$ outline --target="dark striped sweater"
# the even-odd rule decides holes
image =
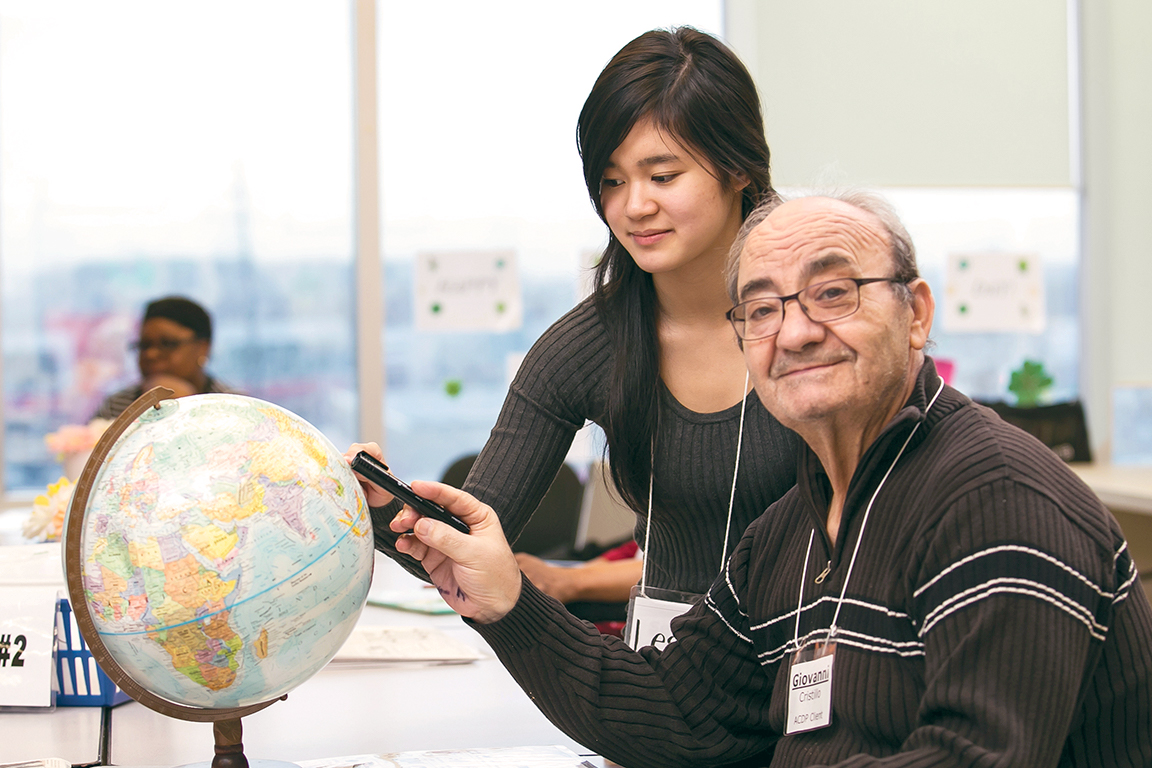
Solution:
[[[603,324],[589,299],[576,306],[542,335],[527,354],[508,393],[500,415],[463,488],[496,510],[509,541],[515,541],[551,484],[572,443],[574,435],[588,421],[602,420],[613,357]],[[654,486],[654,514],[651,546],[647,548],[649,585],[703,594],[720,570],[740,419],[740,404],[716,413],[703,414],[689,411],[661,386]],[[798,436],[775,421],[752,392],[747,399],[743,447],[728,549],[729,555],[746,526],[795,484]],[[377,548],[396,557],[394,540],[386,525],[399,506],[375,508],[373,516]],[[646,509],[637,513],[636,540],[644,546]],[[405,565],[426,579],[421,568],[409,560]],[[744,382],[732,381],[734,401]]]
[[[104,399],[93,417],[112,420],[119,416],[130,405],[146,392],[141,382],[112,393]],[[217,393],[232,394],[237,392],[212,377],[207,377],[205,387],[202,393]]]
[[[910,401],[865,454],[853,478],[836,546],[830,547],[822,526],[831,488],[814,454],[804,452],[798,485],[749,528],[726,568],[702,602],[673,625],[677,638],[662,654],[648,647],[638,653],[580,623],[526,582],[518,607],[500,622],[477,628],[541,710],[575,739],[624,766],[688,766],[731,762],[769,750],[761,759],[772,766],[844,765],[957,766],[1152,766],[1152,614],[1117,523],[1086,486],[1044,446],[947,386],[926,418],[922,411],[938,380],[930,360]],[[906,437],[923,421],[875,500],[841,612],[832,686],[832,724],[829,728],[783,736],[789,662],[797,638],[823,637],[830,625],[868,500]],[[798,596],[810,535],[813,542],[798,627]],[[828,563],[832,568],[820,585],[814,579]]]

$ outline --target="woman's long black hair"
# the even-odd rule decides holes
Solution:
[[[606,221],[600,197],[601,181],[611,155],[638,122],[649,118],[655,127],[680,143],[725,184],[734,189],[737,181],[748,181],[742,192],[742,216],[746,216],[762,198],[775,194],[770,181],[769,156],[757,92],[752,78],[735,54],[716,38],[689,27],[646,32],[620,50],[600,74],[583,107],[578,122],[578,145],[589,195],[600,218]],[[595,272],[594,302],[609,335],[615,359],[604,422],[613,483],[629,505],[638,510],[646,510],[653,433],[656,428],[656,401],[660,359],[657,329],[657,300],[651,275],[638,268],[628,252],[609,230],[609,241]]]

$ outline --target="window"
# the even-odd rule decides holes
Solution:
[[[208,370],[226,383],[300,413],[341,446],[357,437],[352,283],[351,6],[315,0],[307,2],[205,2],[193,6],[135,2],[67,5],[5,2],[0,7],[0,248],[3,279],[4,478],[6,490],[41,489],[61,472],[42,438],[62,424],[88,421],[103,396],[137,379],[135,358],[127,350],[145,302],[165,294],[184,294],[204,304],[214,317],[215,336]]]
[[[216,325],[209,371],[230,385],[288,408],[310,421],[342,448],[359,438],[361,399],[385,396],[389,459],[405,477],[437,477],[455,456],[479,449],[495,419],[516,360],[580,295],[581,268],[603,246],[604,230],[587,199],[574,142],[576,115],[597,73],[621,45],[649,28],[689,23],[711,32],[721,31],[721,1],[543,3],[512,0],[496,4],[377,2],[377,55],[386,328],[366,331],[386,337],[387,392],[357,392],[356,268],[353,253],[353,5],[319,0],[210,0],[190,6],[137,2],[56,5],[0,0],[0,242],[4,492],[37,492],[61,473],[42,438],[62,425],[87,421],[104,395],[137,379],[134,357],[126,350],[146,301],[176,292],[206,305]],[[434,333],[415,329],[413,267],[420,252],[510,250],[518,266],[523,323],[504,332]]]
[[[588,200],[575,140],[577,116],[595,79],[608,60],[628,41],[651,28],[688,24],[715,34],[721,32],[721,2],[622,2],[595,0],[577,3],[504,2],[496,14],[491,4],[452,3],[452,22],[445,24],[441,5],[416,3],[381,3],[378,19],[381,163],[386,299],[386,420],[389,463],[404,477],[436,479],[454,459],[481,449],[494,423],[518,361],[540,334],[581,298],[587,268],[606,244],[606,231]],[[512,253],[519,269],[522,322],[512,331],[427,331],[416,327],[415,272],[422,253]],[[588,457],[578,443],[572,458],[576,464]]]

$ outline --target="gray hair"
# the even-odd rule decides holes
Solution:
[[[804,195],[792,199],[800,199],[804,197],[823,197],[843,202],[875,216],[881,223],[888,236],[895,277],[902,281],[897,289],[905,301],[910,301],[913,295],[906,285],[919,277],[914,244],[907,230],[889,201],[877,193],[858,189],[839,189]],[[731,247],[725,269],[725,278],[730,298],[734,303],[738,301],[738,273],[740,257],[751,231],[762,222],[788,198],[775,196],[761,202],[746,218]]]

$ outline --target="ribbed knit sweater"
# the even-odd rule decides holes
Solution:
[[[751,525],[707,597],[672,625],[677,639],[661,653],[649,647],[637,652],[579,622],[525,581],[519,605],[501,621],[477,628],[539,708],[571,737],[628,768],[719,764],[775,749],[761,759],[773,766],[1152,766],[1152,614],[1117,523],[1090,490],[1042,444],[947,386],[925,416],[924,409],[940,382],[929,360],[908,403],[864,455],[851,481],[837,540],[833,547],[823,527],[832,489],[819,462],[809,450],[802,455],[798,485]],[[783,736],[791,655],[804,640],[827,637],[857,539],[861,544],[837,624],[830,727]],[[910,434],[912,438],[877,494],[864,528],[869,501]],[[807,573],[797,625],[798,597],[807,557]]]
[[[613,359],[610,340],[590,298],[571,310],[542,335],[527,354],[511,386],[497,423],[462,487],[497,511],[509,542],[516,539],[551,484],[570,447],[576,431],[588,421],[602,422]],[[740,420],[740,403],[720,412],[703,414],[688,410],[661,385],[658,399],[659,421],[654,472],[654,510],[649,547],[644,539],[647,510],[637,510],[636,538],[646,552],[648,585],[702,594],[720,571]],[[728,545],[728,555],[749,523],[795,484],[799,438],[778,423],[752,393],[747,396],[742,453]],[[399,505],[372,510],[377,546],[426,579],[420,566],[394,552],[395,535],[386,527]],[[743,387],[743,380],[731,382],[734,401]]]

